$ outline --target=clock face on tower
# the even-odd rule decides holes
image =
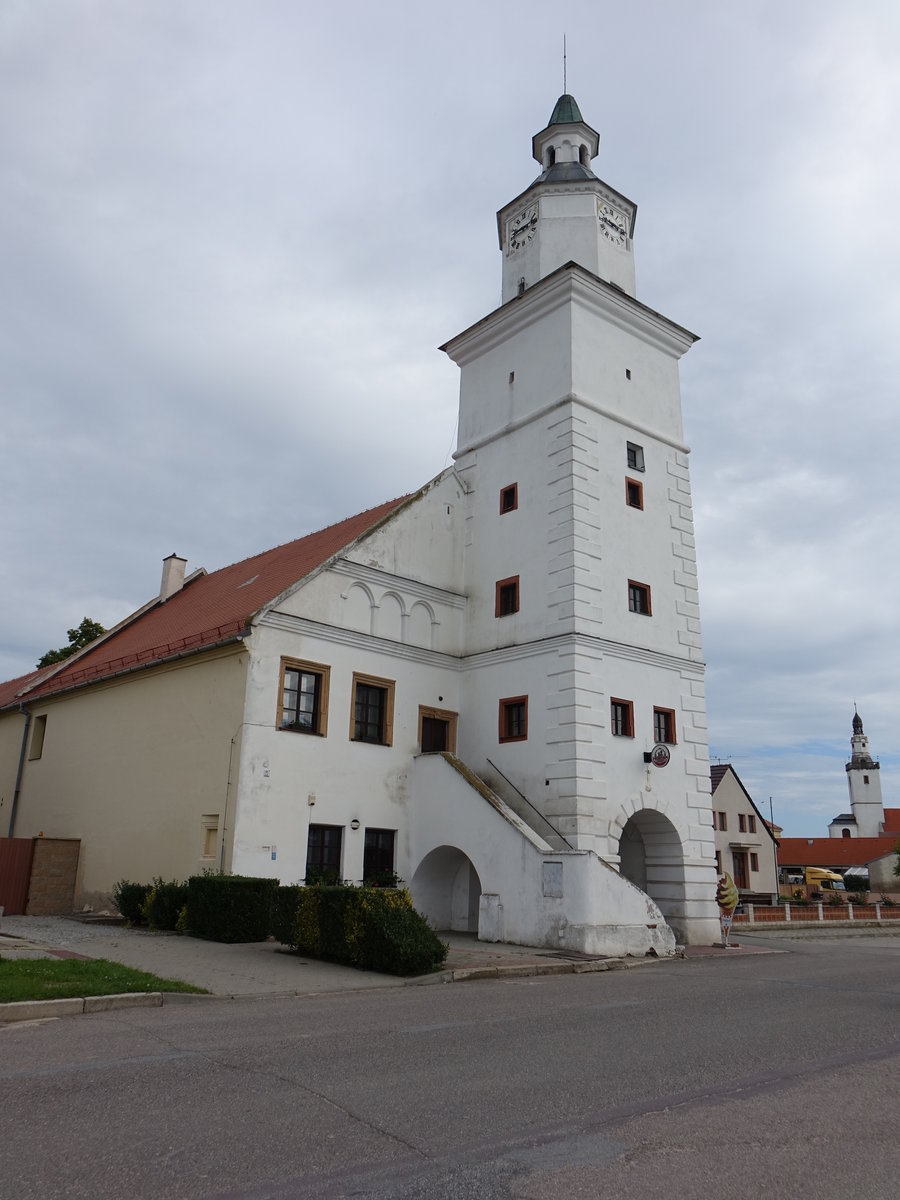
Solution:
[[[508,252],[513,253],[521,249],[534,238],[537,227],[538,219],[537,206],[531,205],[514,217],[508,223]]]
[[[598,201],[598,215],[601,233],[614,245],[624,247],[627,239],[627,228],[625,216],[609,203],[604,201]]]

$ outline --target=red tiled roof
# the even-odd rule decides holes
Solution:
[[[24,675],[0,684],[0,709],[13,704],[19,692],[31,682],[45,673],[45,669],[33,671]]]
[[[28,687],[29,681],[41,675],[40,671],[0,685],[0,707],[10,706],[26,688],[25,700],[33,700],[141,666],[230,640],[247,628],[252,615],[396,511],[410,497],[404,496],[346,519],[331,526],[190,581],[164,603],[154,605],[56,673],[44,684]]]
[[[888,833],[900,835],[900,808],[884,808],[884,814],[885,818],[884,823],[884,832]]]
[[[893,842],[891,838],[882,836],[870,838],[781,838],[777,857],[781,867],[799,866],[814,866],[842,870],[852,866],[860,866],[892,852]]]

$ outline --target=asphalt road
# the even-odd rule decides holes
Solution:
[[[630,971],[259,1000],[211,1001],[10,1026],[0,1031],[0,1196],[3,1200],[190,1197],[423,1199],[678,1198],[716,1200],[744,1197],[894,1200],[900,1181],[900,936],[746,939],[780,948],[782,954],[657,962]]]

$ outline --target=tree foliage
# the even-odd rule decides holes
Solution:
[[[61,648],[48,650],[39,660],[37,664],[38,668],[48,666],[62,661],[66,659],[78,650],[84,647],[106,632],[104,627],[88,617],[84,617],[80,625],[67,631],[69,645]]]
[[[900,877],[900,842],[899,840],[895,848],[895,852],[897,860],[893,868],[893,874],[898,877]]]

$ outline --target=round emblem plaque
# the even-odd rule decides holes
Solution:
[[[665,744],[659,743],[654,746],[651,755],[651,762],[657,767],[664,767],[670,762],[670,752],[668,748]]]

